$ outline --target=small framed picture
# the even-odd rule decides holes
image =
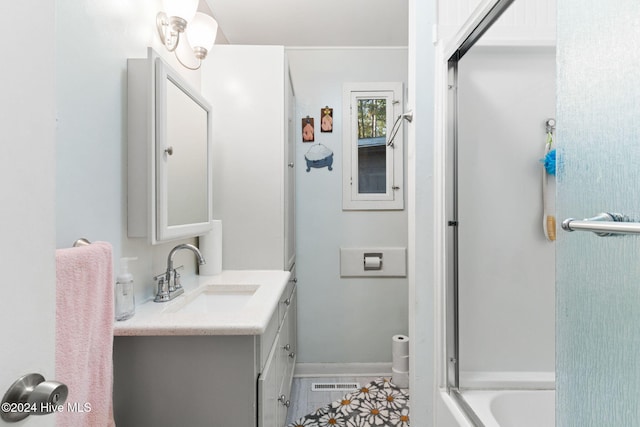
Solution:
[[[321,111],[321,132],[326,132],[331,133],[333,130],[333,109],[328,107],[324,107]]]
[[[315,138],[314,137],[314,119],[308,116],[302,119],[302,138],[303,142],[314,142]]]

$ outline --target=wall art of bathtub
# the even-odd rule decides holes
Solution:
[[[313,168],[319,168],[328,167],[328,170],[331,171],[333,162],[333,152],[327,147],[321,144],[315,144],[309,149],[305,155],[305,158],[307,167],[306,171],[309,172],[313,166]]]

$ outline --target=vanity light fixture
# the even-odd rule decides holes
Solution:
[[[208,52],[214,44],[217,33],[218,25],[214,18],[209,15],[200,12],[196,12],[198,6],[199,0],[165,0],[164,5],[165,11],[158,12],[156,19],[156,25],[161,41],[170,52],[174,52],[178,61],[186,68],[193,70],[199,69]],[[186,36],[186,41],[190,46],[194,55],[198,60],[198,66],[192,67],[186,64],[180,59],[176,50],[180,42],[180,37],[183,32]]]

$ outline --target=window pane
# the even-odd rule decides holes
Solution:
[[[387,130],[386,115],[386,99],[358,99],[358,193],[386,193],[386,134]]]

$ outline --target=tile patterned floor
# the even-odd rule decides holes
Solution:
[[[288,425],[309,413],[313,412],[329,403],[341,398],[345,395],[346,391],[323,391],[317,392],[311,391],[312,383],[339,383],[346,382],[350,383],[355,382],[364,385],[374,380],[377,377],[360,377],[350,376],[348,377],[297,377],[293,379],[291,394],[291,406],[288,411],[287,424]]]
[[[332,379],[305,378],[294,380],[292,391],[292,402],[287,423],[288,427],[359,427],[388,426],[409,427],[409,401],[408,390],[399,388],[392,384],[386,378],[379,378],[369,382],[370,378],[348,378]],[[334,392],[311,392],[311,386],[312,382],[360,382],[361,389],[346,394],[342,391]],[[325,399],[323,403],[319,403],[321,399]]]

